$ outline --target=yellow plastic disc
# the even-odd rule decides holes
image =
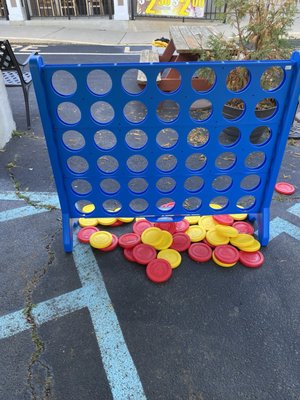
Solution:
[[[157,227],[151,227],[146,229],[145,229],[141,236],[141,241],[146,244],[148,244],[154,247],[155,247],[160,244],[160,243],[162,240],[162,230]]]
[[[241,220],[245,220],[247,218],[248,214],[242,213],[240,214],[229,214],[233,219],[238,221]]]
[[[208,230],[210,231],[206,232],[206,238],[209,243],[214,246],[229,244],[229,238],[224,236],[220,234],[215,230]]]
[[[135,219],[133,218],[128,217],[124,217],[122,218],[118,218],[118,220],[125,223],[129,223],[133,221]]]
[[[236,266],[236,263],[228,264],[223,263],[216,258],[213,250],[212,257],[213,261],[218,265],[225,268],[229,268],[234,266],[235,264]]]
[[[259,241],[255,239],[254,238],[254,242],[249,246],[239,246],[239,249],[246,252],[254,252],[258,251],[261,247],[261,245]]]
[[[137,217],[136,216],[135,221],[145,220],[146,218],[141,217]]]
[[[215,221],[212,216],[201,216],[198,222],[199,225],[203,227],[206,231],[214,229],[217,224]]]
[[[240,234],[237,237],[231,238],[230,239],[231,244],[239,248],[251,246],[255,241],[255,238],[249,234],[242,234],[244,233]]]
[[[177,251],[173,249],[164,249],[166,250],[162,250],[157,254],[157,258],[159,258],[167,260],[170,264],[173,269],[178,267],[180,264],[182,259],[180,253]]]
[[[162,230],[161,235],[161,240],[157,246],[154,247],[158,250],[161,250],[168,249],[171,245],[173,242],[173,237],[171,233],[167,231]]]
[[[219,224],[218,223],[215,227],[216,232],[226,237],[237,237],[239,233],[239,231],[233,227]]]
[[[206,235],[206,231],[202,226],[198,225],[193,225],[189,227],[185,233],[190,237],[192,243],[193,242],[199,242],[204,239]]]
[[[184,218],[184,219],[188,221],[190,225],[198,224],[198,223],[200,216],[188,216]]]
[[[97,226],[98,224],[98,219],[96,218],[79,218],[78,222],[81,227],[93,226]]]
[[[100,231],[93,233],[90,237],[90,245],[95,248],[100,249],[108,247],[112,242],[113,240],[112,234],[106,231]]]
[[[98,223],[102,225],[107,226],[114,224],[117,220],[117,218],[109,217],[105,218],[98,218]]]
[[[218,204],[212,203],[210,203],[209,206],[213,209],[218,209],[216,210],[221,209],[222,209],[222,206]]]
[[[82,209],[82,212],[86,213],[90,213],[94,211],[95,209],[95,208],[94,204],[87,204],[89,205],[85,205]]]

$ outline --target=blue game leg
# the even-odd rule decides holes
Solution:
[[[73,225],[73,221],[74,220],[70,219],[69,214],[62,214],[62,224],[63,238],[64,248],[65,252],[72,252],[73,246],[73,229],[72,231]]]
[[[270,213],[269,208],[263,208],[262,212],[258,214],[257,213],[258,233],[258,238],[262,246],[266,246],[268,244],[269,240],[269,231],[270,217]]]

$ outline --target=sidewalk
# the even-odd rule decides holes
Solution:
[[[232,35],[233,30],[230,26],[219,21],[201,20],[193,20],[185,21],[174,19],[144,19],[125,21],[117,21],[105,19],[97,19],[80,18],[72,20],[52,19],[34,19],[29,21],[19,22],[0,21],[0,39],[8,39],[15,42],[46,43],[70,43],[104,45],[122,45],[126,46],[143,45],[149,45],[156,37],[168,37],[169,25],[196,24],[205,26],[209,25],[219,32],[228,36]],[[290,33],[292,37],[300,38],[300,14],[299,14]]]

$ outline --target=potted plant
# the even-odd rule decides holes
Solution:
[[[199,55],[199,61],[218,60],[248,60],[271,59],[285,59],[290,57],[291,51],[288,45],[288,31],[293,23],[297,9],[298,0],[216,0],[216,5],[222,7],[226,6],[226,20],[235,29],[235,36],[226,40],[223,35],[211,36],[209,40],[209,51],[202,51]],[[244,112],[244,103],[238,99],[238,93],[246,86],[249,79],[247,68],[240,67],[234,69],[227,77],[227,88],[233,92],[236,98],[224,105],[223,115],[231,121],[237,118]],[[275,89],[283,79],[283,71],[277,67],[271,67],[263,76],[261,80],[261,87],[267,90]],[[267,98],[257,104],[255,112],[258,118],[266,119],[272,116],[276,110],[276,101],[271,98]],[[206,78],[211,88],[213,81],[212,70],[202,68],[199,72],[199,79]],[[262,133],[257,131],[258,138]],[[232,132],[233,136],[237,134]],[[230,134],[230,130],[226,133]]]

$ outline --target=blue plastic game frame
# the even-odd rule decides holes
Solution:
[[[247,212],[257,220],[259,239],[262,245],[267,245],[269,237],[270,206],[274,187],[278,175],[290,129],[296,110],[300,88],[300,52],[294,52],[290,60],[171,63],[145,63],[45,65],[41,56],[33,56],[30,61],[30,68],[62,212],[63,236],[65,252],[72,252],[72,234],[73,219],[83,217],[145,217],[158,220],[178,220],[187,215],[205,215]],[[226,87],[226,76],[237,67],[247,68],[250,78],[246,87],[237,94]],[[139,93],[129,93],[124,86],[123,74],[129,70],[141,70],[147,78],[146,86]],[[171,93],[160,90],[157,78],[164,69],[175,68],[181,77],[179,88]],[[199,68],[212,68],[216,78],[213,87],[206,91],[193,90],[192,79]],[[261,87],[261,78],[265,71],[272,66],[282,70],[282,83],[275,90],[267,91]],[[105,93],[95,93],[88,85],[88,74],[99,70],[109,78],[111,85]],[[223,113],[224,104],[232,98],[242,99],[246,110],[236,119],[227,119]],[[272,116],[262,120],[258,118],[254,107],[264,98],[276,99],[276,111]],[[53,84],[53,75],[59,71],[66,73],[75,83],[73,93],[60,92]],[[240,131],[237,140],[229,145],[220,140],[220,133],[232,126]],[[161,119],[159,111],[162,104],[175,105],[177,112],[175,120]],[[195,119],[191,111],[191,104],[210,104],[209,115]],[[270,134],[264,143],[256,143],[251,140],[253,130],[263,125]],[[65,132],[78,132],[81,139],[80,147],[67,146],[63,139]],[[127,133],[142,132],[145,140],[139,148],[128,144]],[[208,132],[208,139],[204,144],[191,142],[189,138],[190,131],[200,133],[202,129]],[[174,143],[163,144],[157,140],[159,132],[171,132],[176,131]],[[108,132],[115,140],[108,146],[99,146],[95,138],[98,131],[105,136]],[[232,162],[228,167],[219,167],[218,161],[220,154],[225,160],[227,155]],[[253,177],[257,180],[254,186],[246,187],[242,183]],[[215,182],[224,178],[229,184],[225,187],[216,187]],[[82,182],[87,186],[83,192],[76,189]],[[257,164],[251,166],[251,159],[260,160]],[[82,207],[91,204],[88,214]],[[99,119],[98,110],[106,110]],[[68,111],[74,116],[70,123]],[[136,189],[135,183],[143,184]]]

